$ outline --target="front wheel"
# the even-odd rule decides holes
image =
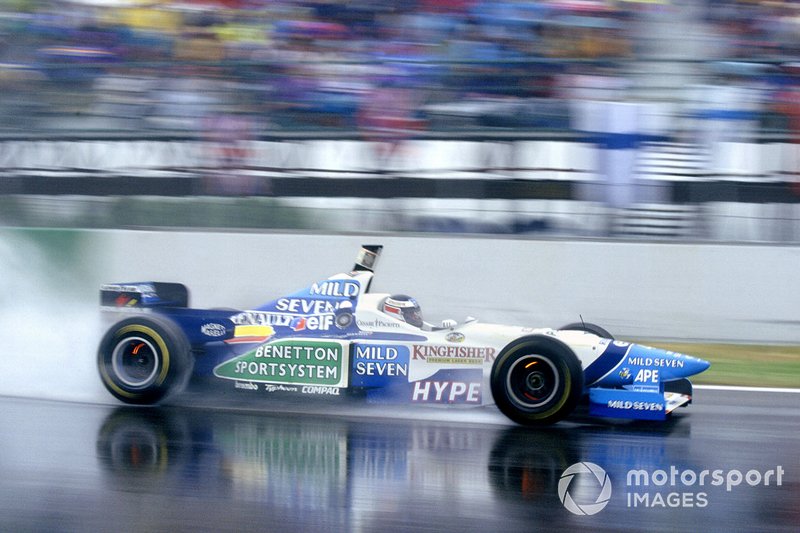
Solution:
[[[532,426],[539,426],[551,424],[567,416],[572,412],[582,396],[584,383],[582,367],[577,357],[569,347],[556,339],[543,336],[537,336],[518,340],[506,347],[500,354],[493,365],[491,377],[491,389],[495,402],[500,410],[510,419],[520,424]]]
[[[183,386],[188,376],[190,364],[190,346],[183,332],[172,322],[165,318],[154,315],[127,318],[113,325],[106,333],[101,341],[98,352],[98,369],[103,383],[109,392],[118,399],[128,404],[155,404]]]
[[[602,327],[592,323],[582,323],[570,323],[558,329],[561,330],[582,331],[596,335],[599,337],[614,340],[614,338],[612,334]]]

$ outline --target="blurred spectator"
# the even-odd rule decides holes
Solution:
[[[202,132],[204,122],[212,115],[215,108],[221,105],[221,99],[226,96],[222,90],[221,82],[209,75],[210,70],[197,66],[177,66],[171,70],[173,75],[169,78],[162,78],[158,88],[152,93],[155,100],[153,115],[149,119],[153,124],[173,130],[186,130],[196,132]]]
[[[610,233],[616,210],[630,207],[636,199],[635,182],[635,165],[642,138],[642,110],[640,105],[629,100],[630,81],[617,70],[606,65],[585,67],[562,78],[563,92],[572,105],[573,129],[586,134],[586,140],[594,144],[596,152],[597,181],[582,186],[580,197],[585,200],[601,202],[610,208],[606,231]]]
[[[424,120],[432,105],[437,112],[427,127],[563,128],[567,119],[552,92],[552,78],[577,61],[625,62],[638,59],[635,35],[649,38],[638,14],[646,11],[665,19],[683,3],[667,4],[656,9],[647,3],[598,0],[419,0],[415,2],[360,0],[197,0],[93,5],[93,0],[52,1],[20,0],[0,7],[0,59],[21,68],[38,70],[26,89],[36,95],[44,116],[62,118],[78,129],[91,115],[117,111],[127,77],[133,86],[141,86],[140,73],[145,69],[182,100],[209,100],[203,92],[207,81],[224,74],[228,90],[237,94],[221,99],[242,113],[256,113],[255,128],[320,128],[353,129],[375,119],[371,103],[361,100],[382,100],[385,85],[380,73],[390,70],[414,79],[413,97],[396,97],[416,108],[396,112]],[[799,54],[800,3],[789,1],[708,0],[704,5],[709,38],[721,42],[727,59],[773,58]],[[124,110],[131,128],[168,126],[169,122],[150,116],[154,107],[144,98],[121,99],[129,101]],[[191,70],[197,85],[169,80],[175,70]],[[668,47],[660,55],[670,56]]]
[[[516,99],[548,97],[545,76],[531,70],[529,61],[548,56],[568,59],[625,56],[624,31],[618,20],[626,11],[604,1],[585,2],[494,0],[461,0],[377,3],[371,0],[247,1],[229,0],[177,3],[165,0],[150,4],[93,5],[76,0],[66,11],[63,3],[30,0],[34,14],[11,31],[30,38],[26,46],[38,51],[28,59],[57,84],[70,83],[78,93],[64,97],[58,86],[41,86],[42,100],[52,114],[70,113],[71,119],[108,112],[128,116],[137,111],[143,120],[129,120],[129,127],[161,127],[172,122],[158,117],[184,115],[125,93],[124,80],[130,75],[133,94],[146,92],[138,73],[145,68],[163,80],[157,100],[177,99],[184,103],[174,106],[184,110],[191,99],[208,106],[213,99],[204,94],[204,81],[225,72],[238,94],[234,100],[263,102],[245,109],[265,113],[256,123],[273,126],[354,128],[361,109],[361,125],[376,121],[373,104],[362,102],[370,85],[378,88],[368,99],[381,101],[381,92],[411,92],[414,98],[392,96],[399,102],[411,100],[416,108],[392,111],[396,115],[422,115],[425,104],[472,98],[503,99],[513,111]],[[415,79],[415,89],[386,91],[384,81],[374,79],[382,67],[403,71],[403,76]],[[556,40],[549,43],[548,23],[565,27],[578,46]],[[167,79],[174,70],[192,71],[193,83]],[[511,127],[523,127],[536,121],[509,121]]]
[[[363,99],[358,119],[359,127],[365,140],[374,143],[374,148],[378,161],[385,167],[399,151],[404,140],[423,127],[424,122],[416,116],[416,111],[419,107],[413,87],[406,85],[409,81],[400,78],[379,81],[367,94]]]
[[[753,142],[758,131],[765,92],[765,88],[756,75],[761,67],[757,64],[733,62],[720,62],[713,67],[717,73],[710,83],[691,86],[689,98],[690,116],[694,119],[692,131],[696,131],[696,142],[708,152],[707,171],[713,176],[727,171],[723,143],[738,142]]]
[[[789,133],[791,146],[784,152],[788,159],[783,166],[784,170],[789,172],[793,175],[789,178],[793,183],[792,190],[796,195],[800,196],[800,151],[800,65],[793,63],[788,63],[782,67],[786,75],[784,85],[775,93],[773,106],[775,110],[786,118],[786,123]]]
[[[249,141],[253,139],[252,123],[248,116],[226,114],[208,117],[202,124],[209,146],[207,152],[209,156],[208,166],[209,170],[205,180],[205,193],[209,194],[236,195],[240,196],[269,193],[269,184],[249,173],[247,167],[251,166],[250,159]]]

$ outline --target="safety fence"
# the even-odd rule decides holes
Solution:
[[[713,158],[697,144],[649,141],[627,148],[610,148],[586,138],[549,137],[532,140],[498,139],[480,141],[417,139],[394,143],[316,139],[275,141],[209,142],[186,139],[79,141],[16,140],[0,142],[0,200],[4,204],[0,218],[4,224],[58,224],[99,227],[216,225],[255,228],[325,228],[344,231],[357,230],[574,235],[602,237],[788,242],[800,241],[800,195],[795,170],[800,153],[793,143],[718,143]]]

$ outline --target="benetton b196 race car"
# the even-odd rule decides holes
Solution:
[[[619,341],[597,325],[580,322],[557,329],[482,324],[471,317],[461,324],[449,319],[436,326],[424,321],[417,302],[410,296],[373,293],[369,291],[381,245],[363,245],[352,271],[334,276],[252,310],[190,309],[187,287],[176,283],[141,282],[103,285],[100,292],[103,311],[125,312],[127,316],[109,328],[99,346],[98,365],[103,384],[117,399],[130,404],[153,404],[182,389],[191,374],[225,382],[240,390],[325,395],[350,395],[368,402],[481,406],[495,404],[510,419],[524,425],[549,425],[569,415],[583,398],[588,397],[590,416],[662,420],[678,407],[691,403],[692,387],[686,377],[705,371],[710,363],[691,356]]]

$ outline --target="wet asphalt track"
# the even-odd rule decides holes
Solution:
[[[177,405],[155,409],[0,398],[0,531],[315,531],[380,532],[400,530],[445,531],[631,530],[636,531],[797,531],[800,526],[800,394],[696,390],[695,403],[666,424],[606,423],[577,417],[552,429],[536,431],[510,426],[495,412],[405,410],[405,418],[368,417],[381,411],[347,408],[348,416],[331,416],[346,406],[303,406],[318,413],[266,413],[243,409],[240,401],[222,399],[228,409],[211,409],[212,400],[189,394]],[[607,470],[613,491],[606,508],[592,516],[575,516],[563,508],[556,489],[564,469],[579,461],[590,461]],[[682,472],[721,469],[726,477],[737,469],[752,479],[782,466],[781,484],[748,486],[746,479],[727,492],[725,485],[683,486]],[[628,486],[628,470],[669,471],[677,468],[677,486]],[[579,473],[568,488],[578,505],[593,503],[599,492],[598,481]],[[681,500],[683,507],[628,505],[634,493],[653,502]]]

